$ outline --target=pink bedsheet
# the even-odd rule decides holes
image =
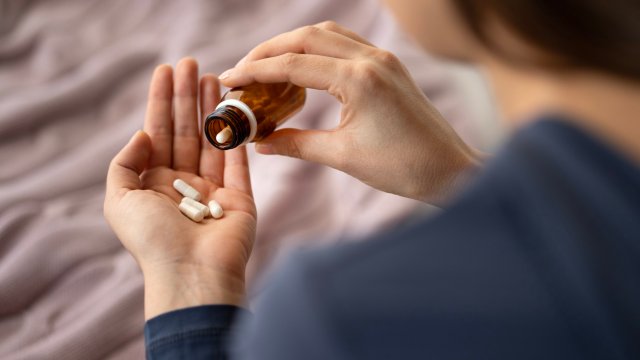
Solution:
[[[187,54],[199,59],[202,71],[219,72],[231,66],[253,46],[280,32],[328,19],[335,20],[400,55],[429,97],[464,137],[473,141],[468,124],[472,119],[441,66],[407,41],[375,0],[274,0],[266,1],[232,0],[204,1],[55,0],[43,1],[0,1],[0,359],[131,359],[143,357],[142,277],[131,257],[124,251],[102,217],[103,186],[108,161],[142,123],[148,79],[156,63],[174,63]],[[376,191],[332,169],[292,159],[256,156],[250,148],[251,172],[259,215],[258,238],[249,270],[251,295],[258,296],[263,278],[272,263],[291,249],[361,237],[399,221],[416,208],[418,203]],[[330,128],[338,122],[339,106],[326,94],[310,91],[305,109],[288,125],[307,128]]]

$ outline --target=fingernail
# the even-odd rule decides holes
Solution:
[[[256,143],[255,148],[256,152],[266,155],[274,154],[274,150],[272,145],[267,143]]]
[[[233,69],[229,69],[225,71],[218,77],[220,79],[218,80],[223,80],[229,78],[231,74]]]

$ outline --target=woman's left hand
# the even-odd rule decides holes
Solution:
[[[184,59],[177,64],[175,78],[171,66],[162,65],[155,69],[150,86],[147,112],[143,132],[137,132],[112,161],[109,168],[104,209],[105,217],[123,244],[134,257],[143,271],[145,282],[145,315],[147,319],[174,309],[205,304],[223,304],[242,305],[245,293],[244,272],[255,239],[256,211],[252,195],[245,147],[223,152],[203,140],[199,130],[198,98],[203,116],[211,112],[219,101],[219,85],[214,75],[204,75],[198,87],[198,64],[192,59]],[[224,208],[224,216],[220,219],[208,218],[199,223],[194,222],[179,212],[178,205],[182,197],[171,185],[176,178],[183,179],[201,193],[205,204],[214,198]]]

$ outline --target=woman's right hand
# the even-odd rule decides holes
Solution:
[[[277,131],[256,145],[256,150],[263,154],[279,154],[321,163],[345,172],[378,189],[403,196],[442,205],[463,181],[468,170],[478,165],[479,160],[474,151],[463,142],[417,86],[406,69],[394,55],[376,47],[354,33],[331,22],[325,22],[317,25],[304,27],[275,37],[257,46],[233,68],[222,74],[219,79],[228,87],[247,85],[254,82],[268,83],[289,82],[303,87],[326,90],[342,103],[341,119],[338,126],[331,130],[313,130],[283,129]]]

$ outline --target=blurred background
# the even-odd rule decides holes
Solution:
[[[154,67],[162,62],[174,65],[182,56],[193,56],[199,61],[201,72],[219,73],[231,67],[255,45],[277,34],[320,21],[333,20],[366,37],[375,44],[398,54],[429,98],[467,142],[490,152],[500,141],[502,134],[489,90],[479,73],[463,66],[435,61],[406,38],[389,15],[376,0],[232,0],[196,1],[0,0],[0,359],[135,359],[144,358],[142,278],[136,265],[103,220],[102,211],[104,181],[108,163],[134,132],[142,127],[148,82]],[[282,256],[295,249],[357,239],[369,233],[400,224],[418,212],[427,214],[438,211],[424,204],[377,191],[335,170],[293,159],[256,156],[249,145],[252,181],[259,214],[258,237],[248,273],[251,298],[259,297],[265,277]],[[306,108],[286,125],[301,128],[330,128],[338,124],[340,108],[335,100],[323,93],[309,90]]]

